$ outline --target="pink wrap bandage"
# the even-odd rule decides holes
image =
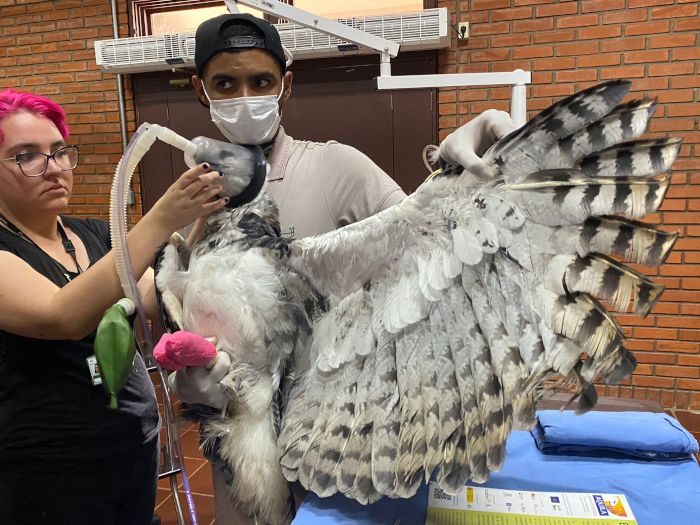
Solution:
[[[165,369],[175,371],[190,366],[204,367],[209,368],[215,363],[217,352],[216,347],[208,340],[198,334],[185,331],[179,331],[177,332],[164,334],[154,348],[153,355],[157,362]]]

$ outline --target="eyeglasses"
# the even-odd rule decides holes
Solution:
[[[57,166],[64,171],[72,170],[77,166],[79,158],[79,147],[76,145],[68,145],[60,148],[51,154],[46,154],[39,152],[29,152],[16,154],[15,156],[0,160],[7,161],[13,160],[19,167],[24,176],[31,177],[38,177],[43,175],[47,170],[49,159],[53,159]]]

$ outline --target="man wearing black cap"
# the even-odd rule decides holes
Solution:
[[[291,91],[292,73],[286,71],[286,59],[279,35],[274,26],[263,20],[247,14],[234,15],[223,15],[206,21],[199,26],[196,35],[195,60],[197,74],[192,79],[201,103],[210,107],[212,119],[222,133],[233,143],[265,145],[272,141],[279,127],[280,115],[279,107],[287,100]]]
[[[212,120],[224,136],[233,143],[262,145],[271,168],[267,178],[267,189],[279,207],[282,230],[288,235],[299,237],[321,234],[368,217],[400,201],[405,195],[398,185],[372,161],[356,149],[333,141],[318,143],[291,139],[280,125],[281,109],[291,93],[293,75],[287,68],[287,59],[277,31],[272,24],[247,14],[220,15],[201,24],[196,33],[195,61],[196,71],[192,81],[200,102],[209,107]],[[509,132],[513,127],[506,113],[491,111],[481,115],[452,134],[440,145],[440,155],[445,159],[462,165],[473,173],[482,174],[487,169],[475,153],[485,150],[496,138]],[[228,400],[219,382],[228,371],[225,359],[219,359],[211,370],[190,367],[171,375],[170,384],[184,402],[202,404],[221,410]],[[215,497],[216,523],[224,525],[254,523],[237,509],[226,495],[227,486],[233,482],[229,471],[214,451],[210,450]]]
[[[360,220],[394,204],[405,197],[399,186],[371,160],[354,148],[334,142],[318,143],[291,139],[280,125],[281,111],[291,92],[293,76],[287,69],[285,53],[277,31],[271,23],[247,14],[217,16],[200,24],[196,34],[195,61],[197,74],[191,78],[200,102],[209,107],[212,120],[224,136],[234,143],[262,145],[271,166],[267,189],[280,208],[280,220],[284,231],[297,237],[320,234]]]

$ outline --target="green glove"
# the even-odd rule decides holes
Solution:
[[[132,328],[126,317],[134,313],[135,307],[129,299],[122,299],[108,309],[107,309],[98,326],[94,343],[94,349],[103,385],[110,397],[110,408],[116,409],[118,405],[117,395],[126,383],[131,372],[136,351],[135,341]]]

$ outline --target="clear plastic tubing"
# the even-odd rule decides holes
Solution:
[[[127,226],[127,196],[129,192],[131,180],[136,167],[142,158],[156,140],[159,139],[185,152],[186,155],[194,156],[197,148],[195,144],[170,130],[159,125],[144,123],[136,131],[116,169],[110,196],[110,230],[116,268],[125,297],[131,300],[136,307],[146,340],[146,354],[150,356],[153,350],[153,339],[146,320],[137,283],[133,273],[126,240]],[[177,444],[184,490],[192,523],[192,525],[198,525],[197,517],[188,477],[185,468],[184,460],[178,439]],[[166,376],[159,366],[160,375],[165,389]],[[164,406],[164,410],[173,410],[168,401]]]

